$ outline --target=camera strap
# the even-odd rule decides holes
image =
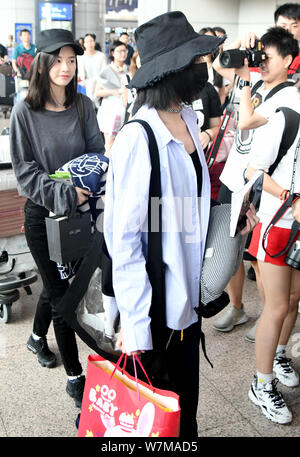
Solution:
[[[222,142],[228,128],[229,123],[235,112],[233,101],[235,93],[236,85],[236,74],[235,79],[229,102],[223,113],[218,131],[212,144],[208,149],[206,153],[206,162],[209,169],[214,165],[221,147]],[[264,101],[266,101],[282,89],[286,87],[294,86],[295,83],[290,81],[286,81],[279,84],[272,89],[265,98]],[[258,80],[251,90],[251,98],[255,95],[256,91],[261,87],[264,81],[262,80]]]
[[[296,148],[293,165],[293,171],[291,184],[290,193],[289,197],[285,200],[272,219],[265,232],[263,236],[262,245],[264,250],[269,256],[273,258],[278,257],[284,254],[290,248],[294,238],[296,236],[297,232],[300,228],[300,224],[295,220],[292,225],[289,238],[287,244],[283,250],[276,254],[272,255],[267,251],[265,246],[266,240],[270,231],[275,224],[283,217],[286,212],[299,197],[299,196],[293,193],[294,191],[295,180],[297,160],[300,149],[300,137],[299,139]]]
[[[231,119],[234,114],[234,111],[229,108],[231,107],[227,107],[224,112],[222,116],[220,125],[216,136],[211,146],[208,150],[206,154],[206,160],[208,168],[212,167],[216,160],[221,147],[222,142],[226,133],[229,123]]]
[[[235,93],[236,87],[236,83],[237,75],[235,75],[234,83],[229,102],[223,113],[219,127],[218,131],[211,145],[208,149],[205,155],[208,168],[211,168],[214,164],[216,160],[220,150],[222,142],[226,133],[230,121],[235,113],[234,104],[233,104]]]

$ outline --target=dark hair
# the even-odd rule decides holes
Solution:
[[[200,34],[198,35],[204,35],[210,33],[214,36],[217,36],[215,32],[212,28],[208,27],[201,28],[198,33]],[[222,82],[223,80],[221,76],[214,70],[214,85],[218,87],[222,87]],[[219,49],[216,49],[216,51],[210,54],[212,63],[215,60],[219,53]]]
[[[208,27],[204,27],[200,29],[198,33],[201,35],[203,35],[207,33],[211,33],[214,36],[216,36],[216,34],[214,30],[213,29],[213,28]]]
[[[261,38],[262,43],[264,47],[269,47],[271,46],[276,48],[279,55],[281,55],[283,58],[289,55],[291,55],[293,59],[298,55],[299,51],[299,46],[297,41],[290,32],[281,27],[270,27],[267,31]]]
[[[300,20],[300,4],[298,3],[285,3],[277,8],[274,14],[274,18],[275,22],[276,23],[279,17],[280,16],[287,17],[285,18]]]
[[[83,44],[82,46],[85,51],[84,40],[85,38],[90,36],[95,42],[96,45],[96,35],[91,33],[86,33],[83,39]]]
[[[219,26],[216,26],[212,28],[215,33],[217,32],[221,33],[225,35],[226,33],[225,29]]]
[[[83,39],[89,36],[91,36],[95,42],[96,40],[96,35],[91,33],[86,33]]]
[[[120,36],[125,35],[129,37],[129,34],[126,32],[122,32],[120,35]]]
[[[203,79],[203,75],[200,69],[200,64],[195,64],[194,62],[184,69],[184,70],[169,74],[152,86],[137,90],[137,95],[136,104],[140,106],[147,104],[149,108],[153,108],[161,110],[165,110],[169,108],[174,104],[178,104],[183,103],[188,105],[197,99],[207,80]]]
[[[115,40],[109,47],[109,52],[108,56],[110,61],[114,61],[114,56],[112,54],[117,47],[121,46],[125,46],[127,50],[127,45],[119,40]]]
[[[21,30],[20,31],[19,35],[21,36],[23,32],[29,32],[27,33],[31,34],[29,30],[25,28]]]
[[[49,72],[55,62],[55,60],[60,50],[58,50],[54,53],[50,54],[42,52],[38,53],[31,64],[29,80],[29,88],[25,100],[35,112],[36,111],[44,108],[46,103],[49,101],[55,105],[55,102],[52,97],[50,89],[50,81]],[[77,64],[76,66],[76,71],[74,77],[66,87],[66,100],[64,105],[66,109],[75,102],[77,91]]]

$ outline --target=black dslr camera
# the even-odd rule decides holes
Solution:
[[[261,41],[256,40],[254,48],[242,50],[236,49],[232,49],[224,51],[220,54],[219,60],[221,65],[225,68],[240,68],[244,66],[244,59],[247,58],[249,67],[258,67],[260,63],[261,63],[267,59],[266,53],[262,49],[262,45]]]
[[[300,270],[300,238],[297,238],[299,239],[295,241],[288,252],[286,256],[285,261],[288,265],[298,270]]]

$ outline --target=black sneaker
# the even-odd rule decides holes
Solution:
[[[249,268],[247,273],[247,277],[249,280],[256,281],[256,276],[254,268],[251,265],[250,268]]]
[[[74,380],[70,380],[68,379],[66,388],[66,392],[73,398],[77,407],[81,408],[82,400],[84,391],[85,381],[85,377],[86,376],[82,375],[81,376],[77,378]]]
[[[37,354],[38,361],[43,367],[52,368],[56,366],[56,357],[54,353],[50,351],[50,350],[48,346],[46,337],[42,337],[38,340],[34,340],[34,339],[31,334],[27,342],[27,348],[35,354]]]

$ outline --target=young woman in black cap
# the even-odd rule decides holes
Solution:
[[[85,124],[83,137],[76,105],[77,89],[77,68],[76,55],[83,54],[82,48],[76,44],[71,33],[61,29],[52,29],[41,32],[37,40],[38,52],[32,64],[28,94],[25,100],[15,105],[12,112],[10,137],[12,162],[21,195],[27,197],[25,208],[25,231],[27,242],[42,278],[44,290],[37,307],[32,334],[26,346],[38,355],[38,359],[42,366],[55,367],[55,355],[48,349],[46,337],[52,314],[55,335],[65,369],[68,376],[67,391],[74,399],[77,406],[81,405],[84,383],[74,332],[58,314],[56,307],[68,286],[68,281],[60,279],[56,263],[49,259],[45,221],[50,211],[58,215],[68,215],[75,212],[77,206],[87,200],[88,192],[68,184],[51,180],[48,176],[70,160],[87,152],[104,153],[104,147],[92,103],[87,97],[83,97]]]
[[[140,108],[134,117],[148,122],[154,133],[159,149],[162,195],[161,201],[163,226],[162,241],[163,261],[165,265],[166,310],[165,345],[159,349],[163,356],[163,374],[156,371],[156,359],[150,356],[154,353],[149,310],[151,305],[152,289],[146,269],[147,235],[144,228],[148,215],[148,200],[151,169],[147,136],[142,126],[135,122],[124,126],[118,135],[112,148],[106,191],[106,206],[104,218],[104,235],[113,263],[114,292],[121,319],[121,330],[118,343],[120,349],[130,355],[140,354],[148,372],[153,378],[153,385],[175,390],[180,396],[181,413],[180,436],[186,438],[195,438],[197,434],[197,413],[199,386],[199,346],[201,335],[201,323],[197,310],[199,306],[199,284],[210,210],[210,185],[208,171],[199,139],[196,114],[189,106],[198,96],[207,79],[207,69],[200,56],[214,52],[225,39],[197,34],[181,12],[170,12],[162,15],[142,25],[136,30],[135,37],[142,64],[127,87],[137,88],[137,102]],[[248,214],[248,230],[255,224],[255,217],[251,210]]]

